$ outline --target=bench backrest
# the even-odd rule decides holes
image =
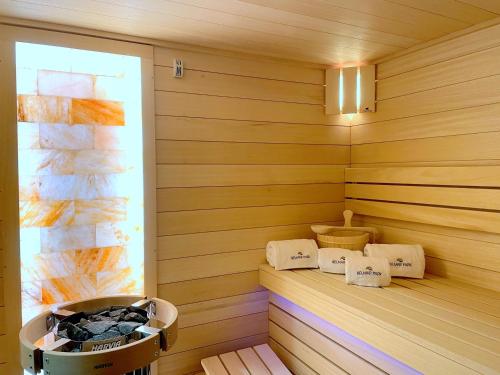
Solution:
[[[383,234],[383,241],[391,243],[421,243],[426,251],[428,272],[474,284],[491,289],[499,288],[500,282],[500,188],[500,166],[476,166],[472,168],[466,167],[395,167],[373,168],[346,168],[346,208],[351,209],[366,224],[379,227]]]

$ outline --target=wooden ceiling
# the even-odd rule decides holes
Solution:
[[[319,63],[336,64],[367,62],[398,51],[424,41],[430,40],[500,16],[500,0],[494,0],[82,0],[0,0],[0,15],[49,22],[177,42]]]

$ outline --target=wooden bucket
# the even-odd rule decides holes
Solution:
[[[320,248],[340,248],[354,250],[363,250],[366,244],[370,242],[375,243],[378,232],[377,232],[376,228],[368,227],[352,227],[351,223],[353,212],[349,210],[345,210],[344,213],[345,222],[344,226],[337,226],[315,225],[311,226],[311,228],[317,235],[317,240]]]

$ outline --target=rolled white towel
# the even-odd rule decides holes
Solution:
[[[267,243],[266,252],[266,257],[269,264],[277,270],[281,270],[301,268],[318,268],[318,248],[316,242],[310,239],[297,239],[295,240],[271,241]]]
[[[346,249],[336,248],[319,248],[318,251],[318,263],[319,267],[322,272],[326,272],[340,274],[345,274],[345,261],[347,257],[362,257],[363,253],[360,251],[354,251]]]
[[[383,257],[388,259],[391,269],[391,276],[398,277],[423,278],[425,270],[425,258],[424,251],[421,245],[391,244],[367,244],[364,249],[364,253],[366,256]]]
[[[376,287],[387,286],[391,283],[391,278],[389,262],[386,258],[370,257],[347,257],[346,260],[345,270],[346,284],[353,284],[363,286]]]

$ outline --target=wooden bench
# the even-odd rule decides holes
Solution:
[[[385,288],[366,288],[344,284],[344,276],[324,273],[317,270],[276,271],[267,264],[260,267],[260,282],[272,292],[270,299],[270,344],[279,354],[288,367],[295,372],[290,362],[294,361],[316,373],[356,373],[363,366],[365,374],[397,373],[454,374],[500,374],[500,293],[494,291],[431,275],[422,280],[394,278],[392,284]]]
[[[201,363],[204,370],[207,375],[292,375],[273,351],[267,344],[260,345],[218,355],[203,359]]]

